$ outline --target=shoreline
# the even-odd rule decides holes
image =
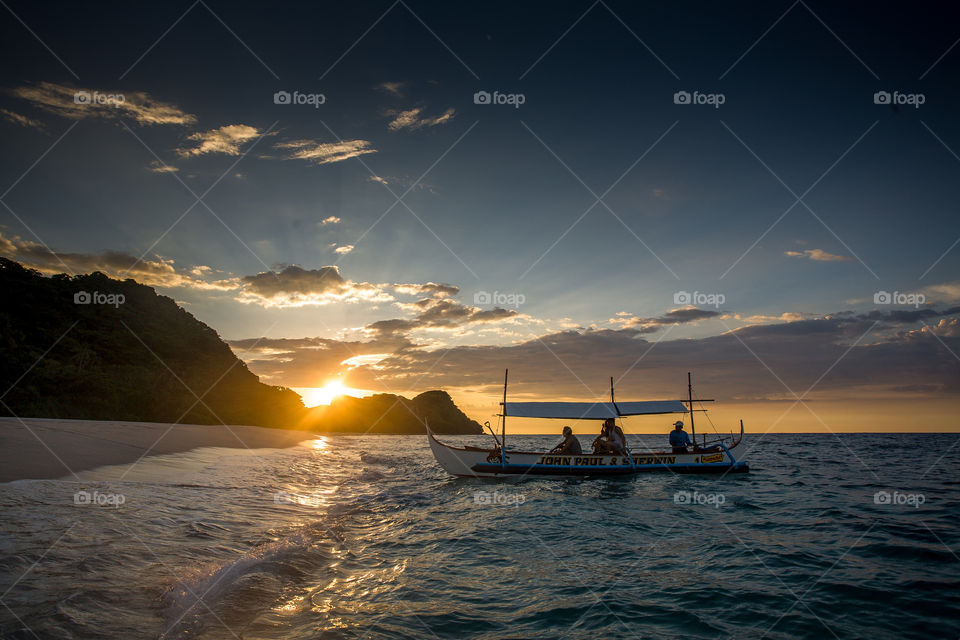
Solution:
[[[206,425],[60,419],[0,417],[0,482],[35,479],[53,479],[68,478],[79,472],[104,466],[134,463],[142,457],[184,452],[203,447],[218,447],[258,449],[291,447],[316,435],[309,431],[241,425]]]

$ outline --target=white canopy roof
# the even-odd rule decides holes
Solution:
[[[605,402],[506,402],[504,415],[515,417],[569,419],[603,419],[637,415],[650,415],[672,413],[683,413],[688,410],[680,400],[668,400],[667,401]]]

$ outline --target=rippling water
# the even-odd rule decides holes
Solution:
[[[247,451],[212,449],[146,459],[134,468],[110,467],[80,474],[82,481],[23,481],[1,485],[0,634],[5,638],[575,638],[958,638],[960,627],[960,557],[960,510],[957,503],[958,435],[794,435],[770,435],[749,452],[752,474],[723,477],[655,473],[630,478],[489,480],[454,479],[437,467],[423,437],[322,437],[293,449]],[[553,445],[557,437],[517,436],[532,448]],[[485,443],[482,438],[447,436],[445,441]],[[748,434],[740,453],[757,443]]]

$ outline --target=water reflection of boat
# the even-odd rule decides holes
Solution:
[[[747,463],[737,460],[731,452],[743,439],[743,423],[741,419],[739,434],[697,443],[693,413],[706,411],[694,408],[694,404],[711,401],[694,399],[691,379],[688,373],[688,398],[684,400],[665,400],[621,402],[615,400],[611,378],[611,401],[593,402],[507,402],[507,378],[505,374],[503,402],[499,416],[500,438],[487,422],[495,445],[490,448],[469,446],[457,447],[439,442],[427,424],[428,440],[437,462],[449,473],[459,476],[492,477],[509,475],[568,476],[622,475],[653,471],[671,471],[677,473],[740,473],[750,471]],[[631,416],[660,415],[687,412],[694,445],[685,451],[631,452],[628,448],[626,455],[598,454],[565,455],[546,452],[515,450],[506,447],[506,417],[578,420],[616,420]]]

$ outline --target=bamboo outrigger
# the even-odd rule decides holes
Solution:
[[[742,473],[750,471],[747,463],[737,460],[731,452],[742,440],[744,431],[741,419],[739,435],[730,434],[729,447],[722,436],[715,441],[696,444],[693,414],[704,409],[694,409],[694,403],[713,401],[706,399],[693,399],[692,377],[688,372],[688,398],[684,400],[621,402],[615,400],[612,377],[610,402],[507,402],[507,388],[508,372],[506,372],[501,410],[501,431],[499,440],[495,431],[486,423],[495,443],[493,448],[467,446],[456,447],[441,443],[427,425],[427,433],[432,452],[440,465],[452,475],[474,477],[523,476],[579,476],[624,475],[663,470],[679,473]],[[689,413],[693,446],[686,452],[671,451],[632,453],[627,448],[626,455],[594,454],[570,455],[507,449],[506,444],[506,417],[582,420],[602,420],[644,415],[663,415],[672,413]]]

